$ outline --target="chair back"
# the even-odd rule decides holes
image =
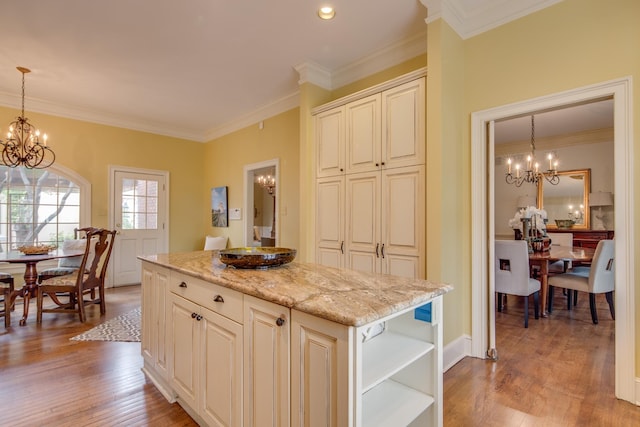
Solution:
[[[79,271],[85,271],[86,273],[77,275],[77,286],[81,289],[90,289],[104,285],[107,268],[114,242],[116,231],[97,228],[83,228],[78,230],[86,233],[86,245]]]
[[[560,246],[573,247],[573,233],[547,233],[547,235],[551,240],[551,245],[556,246]]]
[[[529,285],[529,263],[528,246],[526,240],[495,240],[495,292],[525,296],[530,294]]]
[[[614,240],[599,240],[592,262],[589,277],[589,289],[591,293],[603,293],[613,291],[615,287],[614,250]]]

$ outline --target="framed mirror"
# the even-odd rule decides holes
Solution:
[[[545,209],[548,218],[547,229],[590,229],[590,221],[589,197],[590,189],[590,169],[557,171],[560,181],[557,185],[552,185],[542,178],[538,183],[538,209]]]

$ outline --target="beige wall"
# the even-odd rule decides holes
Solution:
[[[204,231],[199,237],[200,247],[204,244],[204,233],[214,236],[228,236],[230,247],[244,246],[244,220],[229,220],[229,227],[211,227],[210,192],[213,187],[228,186],[228,208],[243,208],[243,218],[248,214],[244,210],[244,166],[278,158],[280,163],[280,196],[276,227],[280,246],[297,248],[299,243],[299,196],[300,192],[299,173],[299,112],[297,108],[263,121],[263,130],[256,124],[217,139],[206,144],[203,158],[204,171],[200,198],[206,201],[207,205],[198,216],[201,220],[197,228],[195,220],[196,216],[192,216],[192,226]]]
[[[464,177],[469,168],[470,144],[469,122],[471,113],[515,102],[631,75],[637,82],[640,77],[640,56],[637,42],[640,38],[640,26],[636,24],[640,12],[640,2],[633,0],[620,0],[608,2],[605,8],[600,0],[567,0],[553,6],[462,42],[464,60],[436,51],[436,47],[460,46],[460,39],[439,21],[429,25],[429,74],[441,80],[442,95],[436,93],[437,85],[427,85],[428,110],[442,106],[442,115],[453,114],[447,119],[440,119],[437,112],[428,111],[428,155],[441,149],[442,169],[440,173],[428,172],[428,196],[436,195],[438,184],[429,180],[451,180],[455,190],[437,197],[444,207],[441,212],[451,209],[464,233],[458,233],[448,219],[437,219],[438,211],[427,220],[428,233],[441,225],[444,241],[428,245],[428,271],[454,283],[458,289],[445,300],[445,313],[458,312],[464,319],[461,324],[445,316],[445,341],[471,333],[471,323],[467,314],[470,310],[469,269],[471,261],[468,249],[470,241],[470,214],[467,209],[471,197],[469,185],[460,185],[452,170]],[[450,94],[457,99],[460,88],[452,87],[457,81],[464,90],[464,104],[462,109],[445,107]],[[433,252],[441,242],[444,248],[442,257],[454,255],[452,249],[460,249],[454,258],[458,266],[435,260]],[[633,96],[633,123],[640,123],[640,93],[636,83]],[[465,72],[462,81],[449,77],[446,72],[452,61],[458,64]],[[633,206],[637,208],[639,186],[638,177],[633,176],[635,190]],[[640,140],[639,126],[634,126],[635,141]],[[640,292],[636,289],[636,307],[640,307]],[[640,355],[640,339],[636,337],[636,354]],[[433,128],[441,124],[442,132],[434,134]],[[635,163],[639,161],[640,151],[636,149],[634,155]],[[640,361],[636,356],[636,371],[640,371]],[[438,166],[428,160],[428,168]],[[639,231],[631,239],[637,243]],[[457,126],[446,126],[452,120]],[[436,103],[431,96],[441,97]],[[449,243],[459,238],[461,243]],[[636,224],[640,218],[640,214],[636,214]],[[463,214],[459,215],[456,209],[462,210]],[[463,272],[455,273],[456,267]],[[442,141],[435,140],[441,135]]]
[[[204,144],[185,140],[51,116],[28,112],[26,114],[32,123],[49,135],[49,144],[56,154],[56,162],[76,172],[88,180],[92,186],[92,209],[91,225],[105,227],[109,225],[108,212],[109,186],[108,165],[116,165],[168,171],[170,175],[170,251],[181,251],[194,250],[196,241],[202,236],[202,229],[193,227],[193,212],[205,209],[205,201],[201,198],[203,167],[201,159],[205,148]],[[19,111],[0,107],[0,127],[19,115]]]

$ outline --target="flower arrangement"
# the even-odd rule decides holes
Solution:
[[[530,219],[531,228],[530,229],[534,231],[539,232],[543,235],[546,235],[546,228],[547,214],[544,209],[539,209],[534,206],[530,206],[518,210],[512,219],[509,220],[509,226],[513,229],[517,229],[523,232],[523,219]]]

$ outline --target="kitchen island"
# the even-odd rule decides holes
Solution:
[[[376,275],[297,262],[266,270],[245,270],[229,268],[220,262],[217,250],[143,256],[142,291],[143,302],[142,345],[145,373],[170,401],[178,401],[201,425],[346,426],[392,425],[442,425],[442,295],[452,289],[451,285],[384,275]]]

